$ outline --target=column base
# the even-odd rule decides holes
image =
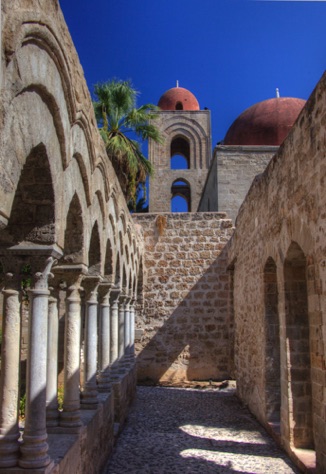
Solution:
[[[48,454],[47,455],[48,449],[47,438],[47,434],[45,434],[38,436],[29,435],[24,432],[23,438],[23,442],[20,447],[21,457],[18,462],[19,467],[27,469],[38,469],[47,467],[52,461]]]
[[[19,430],[17,433],[9,435],[0,435],[0,468],[7,468],[17,466],[19,454],[19,445],[18,440],[20,435]]]
[[[82,425],[81,419],[80,416],[80,409],[73,411],[63,411],[60,413],[59,424],[60,427],[67,429],[78,430],[74,432],[78,432],[78,431]]]

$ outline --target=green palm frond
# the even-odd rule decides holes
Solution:
[[[94,88],[96,99],[93,103],[95,114],[102,137],[106,147],[107,153],[113,164],[127,200],[135,204],[137,189],[146,182],[146,177],[153,175],[153,167],[143,154],[139,142],[126,136],[127,131],[133,131],[141,142],[151,139],[161,144],[163,140],[158,129],[155,125],[155,121],[159,108],[152,104],[145,104],[137,108],[136,103],[139,92],[133,88],[131,81],[122,81],[114,79],[108,82],[96,84]]]

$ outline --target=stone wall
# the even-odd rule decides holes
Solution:
[[[235,221],[239,209],[248,191],[253,180],[256,175],[263,172],[272,157],[278,149],[278,147],[266,146],[231,146],[217,145],[214,150],[214,155],[205,186],[199,205],[198,211],[214,211],[225,212]]]
[[[317,472],[326,473],[326,292],[325,249],[326,235],[325,214],[326,202],[325,183],[326,175],[325,133],[326,115],[326,76],[324,75],[306,105],[289,135],[262,175],[255,180],[239,212],[236,222],[236,231],[231,241],[229,263],[233,269],[233,294],[235,325],[235,358],[238,392],[241,398],[264,424],[280,432],[282,442],[292,456],[306,464],[313,463],[314,452],[317,457]]]
[[[136,333],[140,336],[136,346],[138,369],[138,378],[167,381],[222,379],[227,378],[230,373],[230,361],[232,322],[228,318],[228,275],[226,271],[226,258],[222,251],[233,232],[232,221],[223,213],[166,213],[134,216],[135,221],[143,227],[145,242],[144,279],[144,307],[142,316],[138,316]],[[159,231],[161,221],[161,236]]]

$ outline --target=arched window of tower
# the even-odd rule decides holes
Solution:
[[[171,157],[171,161],[170,163],[171,169],[190,169],[190,147],[188,139],[181,136],[177,136],[172,139],[171,144],[170,151]]]
[[[171,212],[191,212],[191,192],[189,183],[183,179],[177,179],[172,183],[171,190]]]
[[[178,101],[176,104],[176,105],[175,109],[178,110],[183,110],[183,106],[182,102]]]

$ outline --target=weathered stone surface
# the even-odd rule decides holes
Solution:
[[[233,269],[233,302],[235,325],[235,361],[239,395],[265,425],[272,422],[269,417],[278,403],[280,409],[277,422],[280,426],[283,443],[294,457],[306,459],[310,457],[299,452],[302,448],[316,451],[318,472],[326,472],[326,429],[325,394],[320,385],[325,387],[326,359],[325,344],[325,293],[326,283],[325,260],[325,240],[326,234],[325,215],[325,138],[324,127],[326,120],[326,76],[324,75],[306,105],[289,135],[263,174],[255,179],[237,217],[236,230],[229,248],[229,263]]]
[[[156,224],[157,214],[134,216],[135,221],[143,226],[145,238],[144,281],[144,309],[142,315],[138,315],[137,328],[142,331],[141,339],[135,344],[138,355],[138,378],[166,381],[221,379],[230,376],[230,345],[232,329],[226,309],[229,293],[229,283],[226,268],[226,259],[223,255],[224,242],[233,234],[232,221],[217,213],[202,214],[198,220],[198,213],[176,214],[163,214],[166,218],[166,227],[160,236]],[[211,241],[213,225],[220,237],[214,242]],[[201,244],[197,243],[200,236]]]

